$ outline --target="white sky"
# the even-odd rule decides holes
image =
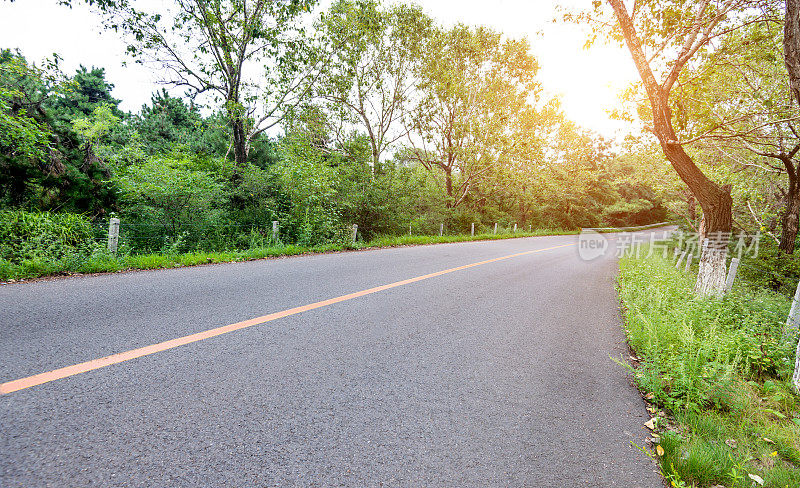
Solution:
[[[540,79],[548,93],[560,95],[567,116],[582,126],[611,137],[624,131],[626,124],[608,119],[607,111],[614,107],[620,94],[637,76],[627,51],[615,46],[596,46],[584,51],[585,34],[578,25],[552,24],[556,4],[574,8],[588,6],[590,0],[416,0],[427,13],[445,25],[461,22],[472,25],[486,25],[513,37],[527,36],[541,66]],[[115,85],[114,96],[122,100],[122,109],[137,112],[150,98],[150,94],[160,88],[150,68],[130,63],[125,67],[124,44],[111,32],[103,31],[99,18],[78,0],[72,9],[57,6],[55,0],[19,0],[13,3],[0,1],[0,48],[19,48],[29,61],[38,61],[57,52],[63,59],[62,70],[71,74],[79,65],[105,67],[107,80]]]

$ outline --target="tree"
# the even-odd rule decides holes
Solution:
[[[316,89],[317,96],[328,102],[328,111],[340,116],[344,126],[353,121],[366,132],[370,145],[373,167],[378,174],[382,155],[391,145],[408,135],[409,124],[404,123],[415,88],[414,67],[419,60],[420,50],[431,28],[432,21],[419,7],[404,5],[383,8],[377,0],[340,0],[333,5],[328,13],[319,21],[319,27],[328,39],[327,45],[339,46]]]
[[[314,0],[273,1],[269,0],[175,0],[169,8],[160,8],[155,11],[143,11],[127,4],[107,7],[109,27],[129,33],[128,53],[141,62],[150,61],[158,63],[165,75],[163,82],[186,89],[191,96],[210,95],[226,113],[230,127],[234,160],[239,167],[247,161],[253,139],[278,123],[307,96],[312,81],[318,76],[322,61],[317,56],[323,51],[310,49],[302,23],[302,13],[309,10]]]
[[[692,192],[703,211],[703,223],[701,227],[701,238],[713,237],[704,241],[695,291],[702,295],[722,293],[725,281],[727,242],[732,226],[732,209],[731,187],[717,185],[702,172],[685,148],[673,125],[674,117],[670,96],[683,71],[701,50],[708,48],[710,43],[721,35],[758,21],[763,11],[755,7],[767,7],[763,1],[731,0],[656,0],[635,2],[630,10],[622,0],[607,0],[616,20],[615,36],[625,42],[638,71],[649,101],[653,125],[651,129],[658,140],[666,157],[680,177]],[[595,11],[601,10],[601,2],[594,1]]]
[[[58,58],[44,61],[42,68],[30,63],[20,54],[4,50],[0,52],[0,105],[8,141],[17,141],[6,147],[6,154],[0,160],[3,167],[0,176],[0,186],[8,190],[7,202],[15,207],[49,209],[61,209],[102,214],[114,205],[115,189],[106,184],[109,175],[107,170],[99,159],[87,156],[85,143],[73,129],[73,120],[91,115],[95,108],[110,99],[110,85],[105,82],[103,70],[79,70],[73,78],[66,77],[58,68]],[[84,88],[90,83],[108,97],[100,97],[94,102],[86,98]],[[114,111],[116,105],[109,105],[109,110]]]
[[[785,176],[789,182],[785,188],[781,183],[775,189],[781,208],[782,229],[779,247],[787,254],[793,253],[798,231],[798,214],[800,210],[800,159],[798,155],[800,144],[797,109],[793,106],[786,69],[781,51],[782,41],[781,24],[777,21],[754,24],[721,37],[714,50],[702,56],[702,62],[695,68],[684,73],[677,95],[679,111],[694,113],[693,120],[685,122],[686,144],[695,144],[712,155],[720,155],[722,159],[732,161],[737,170],[758,173],[764,180],[756,186],[772,186],[777,174]]]
[[[541,91],[535,76],[538,66],[525,40],[503,40],[500,34],[484,27],[474,28],[458,25],[450,29],[434,32],[426,47],[418,74],[422,99],[411,115],[414,135],[408,138],[412,150],[407,154],[429,171],[442,171],[448,208],[454,208],[465,202],[473,189],[481,183],[487,188],[494,186],[492,179],[500,174],[501,168],[517,162],[526,164],[535,158],[541,145],[538,137],[540,130],[537,111],[529,104]]]

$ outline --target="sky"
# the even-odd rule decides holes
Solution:
[[[610,119],[607,112],[614,107],[622,91],[638,78],[633,64],[626,50],[618,46],[597,45],[585,50],[586,32],[577,25],[551,22],[557,15],[555,8],[557,4],[567,8],[577,8],[589,5],[589,0],[416,0],[427,13],[444,25],[450,25],[460,22],[472,25],[486,25],[515,38],[526,36],[540,65],[539,79],[548,94],[559,96],[566,115],[580,125],[608,137],[620,136],[626,132],[626,123]],[[153,69],[130,62],[125,66],[126,57],[123,42],[113,33],[102,29],[100,18],[81,2],[76,2],[72,9],[56,5],[56,0],[24,0],[11,3],[0,1],[0,48],[19,48],[29,61],[37,62],[56,53],[62,58],[62,69],[69,74],[81,65],[105,67],[107,80],[114,84],[114,96],[123,101],[121,109],[136,112],[150,100],[150,94],[161,88]]]

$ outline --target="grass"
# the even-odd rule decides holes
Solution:
[[[657,421],[657,441],[664,451],[657,450],[663,473],[672,486],[715,487],[744,487],[761,486],[756,479],[764,480],[763,486],[777,488],[800,487],[800,398],[792,392],[790,383],[797,337],[782,339],[783,326],[790,306],[790,298],[750,287],[740,282],[724,299],[698,298],[691,293],[694,277],[675,269],[673,262],[661,256],[629,255],[620,261],[619,293],[625,317],[626,332],[633,352],[640,360],[634,371],[636,382],[651,403],[648,408],[655,417],[666,414]]]
[[[176,254],[153,253],[149,254],[123,254],[116,256],[107,253],[100,249],[87,256],[71,254],[56,260],[39,258],[26,259],[18,262],[0,259],[0,281],[21,280],[46,276],[111,272],[138,269],[142,270],[181,267],[216,263],[245,261],[304,254],[346,251],[351,250],[473,241],[506,239],[537,236],[578,234],[578,231],[567,231],[559,229],[537,229],[531,232],[504,233],[498,234],[428,236],[385,236],[376,238],[370,241],[344,244],[328,244],[312,247],[286,245],[217,252],[204,252],[200,251]]]

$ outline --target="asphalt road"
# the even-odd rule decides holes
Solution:
[[[615,257],[585,262],[578,258],[575,235],[400,248],[15,284],[0,287],[0,383],[307,304],[467,264],[533,250],[546,249],[421,280],[0,396],[0,487],[130,486],[297,487],[337,486],[548,487],[663,487],[654,462],[632,444],[645,446],[647,412],[628,375],[611,357],[628,356],[614,292]]]

